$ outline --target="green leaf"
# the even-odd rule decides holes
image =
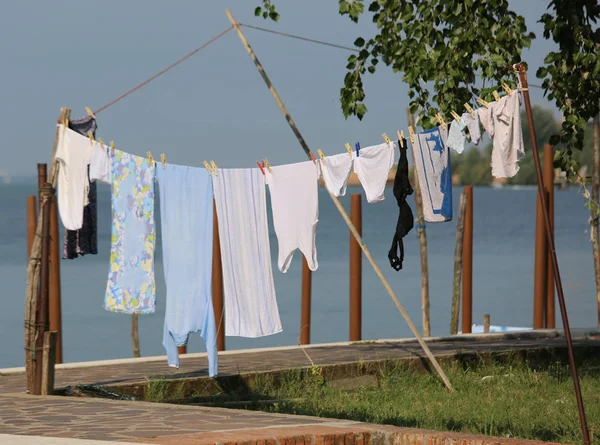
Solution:
[[[254,12],[255,16],[260,16],[262,12],[262,8],[259,6],[257,7],[256,7]]]
[[[354,41],[354,45],[358,47],[363,47],[365,45],[365,41],[361,36]]]

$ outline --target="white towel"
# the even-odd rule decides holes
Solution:
[[[378,202],[384,200],[384,192],[388,180],[389,172],[393,166],[395,161],[395,151],[396,145],[392,141],[389,145],[385,143],[378,145],[364,148],[359,150],[359,156],[354,159],[354,170],[357,174],[366,194],[367,200],[370,203]]]
[[[348,181],[353,165],[353,155],[346,153],[326,157],[324,162],[320,160],[322,174],[326,187],[331,194],[337,197],[345,195]]]
[[[284,273],[288,270],[295,250],[299,249],[305,255],[310,271],[315,271],[318,267],[316,244],[316,230],[318,222],[318,165],[310,161],[298,163],[271,167],[271,172],[265,171],[266,181],[269,186],[274,226],[279,245],[278,264],[279,270]]]
[[[452,189],[450,156],[448,148],[444,142],[444,135],[439,126],[414,135],[416,139],[413,147],[417,175],[423,198],[423,213],[426,222],[443,222],[452,220]]]
[[[216,202],[223,274],[226,335],[255,338],[274,334],[282,331],[281,323],[276,298],[272,271],[266,207],[266,196],[264,176],[259,169],[219,169],[213,179],[214,194]]]

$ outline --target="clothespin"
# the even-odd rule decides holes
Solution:
[[[467,103],[465,103],[464,106],[467,111],[468,111],[472,118],[475,118],[475,114],[473,108]]]
[[[268,159],[265,158],[264,161],[264,163],[266,167],[269,172],[272,172],[270,163],[269,163]]]
[[[446,124],[441,114],[441,113],[437,112],[435,116],[440,124],[443,130],[447,129],[446,128]]]
[[[386,133],[383,133],[382,136],[384,140],[388,146],[391,146],[391,141],[389,137],[388,137]]]
[[[322,163],[325,164],[325,158],[324,154],[321,149],[318,149],[317,151],[321,160]]]
[[[94,137],[92,132],[90,131],[89,130],[88,135],[90,142],[90,144],[93,144],[94,140]]]
[[[512,90],[507,84],[503,82],[502,84],[502,88],[506,91],[509,96],[512,96],[513,91]]]
[[[216,175],[217,177],[217,166],[215,162],[213,161],[211,161],[211,166],[215,177]]]
[[[208,172],[210,176],[211,174],[212,176],[212,171],[211,167],[205,159],[203,162],[203,164]]]
[[[482,99],[483,98],[477,97],[476,100],[478,103],[486,108],[490,107],[489,106],[489,103]]]
[[[163,152],[160,156],[161,158],[162,168],[165,169],[166,167],[166,156]]]
[[[352,149],[349,143],[347,143],[346,142],[345,147],[347,150],[350,156],[352,156]]]
[[[414,130],[412,126],[409,126],[409,134],[411,142],[412,143],[414,144],[415,140],[415,135]]]
[[[314,164],[316,164],[316,159],[313,153],[311,152],[313,151],[309,151],[309,154]]]
[[[456,121],[460,123],[460,117],[456,112],[452,110],[451,113],[451,114]]]
[[[493,91],[492,94],[493,95],[495,100],[498,101],[500,100],[500,98],[497,92],[498,91]]]
[[[356,156],[359,157],[360,145],[360,143],[358,142],[355,143]]]
[[[98,142],[101,146],[101,148],[104,148],[105,146],[105,144],[102,138],[98,138],[97,140]]]
[[[397,131],[397,135],[400,147],[404,147],[404,137],[403,130],[401,131]]]
[[[96,119],[96,116],[95,115],[90,108],[91,107],[86,106],[85,109],[88,115],[95,119]]]
[[[150,163],[154,163],[154,159],[150,151],[149,151],[145,154],[147,154],[148,160]]]
[[[256,162],[263,175],[265,175],[265,172],[263,166],[264,168],[264,159],[262,162],[262,166],[258,161]]]
[[[114,141],[111,141],[110,144],[111,151],[111,155],[113,156],[115,155],[115,151],[116,147]]]

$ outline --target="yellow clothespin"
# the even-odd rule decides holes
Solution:
[[[86,106],[85,109],[88,115],[95,119],[96,119],[96,116],[95,115],[90,108],[91,107]]]
[[[506,92],[509,96],[512,96],[512,90],[507,84],[503,82],[502,85],[502,87]]]
[[[98,138],[97,140],[101,147],[102,148],[106,147],[105,146],[105,144],[102,138]]]
[[[154,159],[150,151],[149,151],[145,154],[147,154],[148,160],[150,163],[154,163]]]
[[[498,101],[500,100],[500,98],[497,92],[498,91],[493,91],[492,94],[493,95],[495,100]]]
[[[415,135],[414,130],[412,126],[409,126],[409,134],[411,142],[412,143],[416,142],[415,141]]]
[[[212,175],[212,171],[211,167],[205,159],[203,162],[203,163],[209,174],[210,175]]]
[[[388,137],[386,133],[383,133],[382,136],[385,142],[388,146],[391,146],[391,141],[389,137]]]
[[[452,110],[451,113],[453,117],[456,121],[460,123],[460,117],[457,113]]]
[[[348,152],[351,157],[352,155],[352,149],[349,143],[347,143],[346,142],[345,147]]]
[[[317,151],[321,160],[324,165],[325,163],[325,158],[324,154],[321,149],[318,149]]]
[[[163,152],[160,156],[161,157],[161,161],[163,169],[165,169],[166,165],[166,156]]]
[[[215,162],[213,161],[211,161],[211,165],[214,175],[217,176],[217,166]]]
[[[468,111],[472,118],[475,118],[475,114],[473,108],[467,103],[465,103],[464,106],[467,111]]]
[[[111,151],[111,155],[113,156],[115,155],[115,151],[116,147],[114,141],[111,141],[110,144]]]
[[[443,130],[447,129],[446,128],[446,124],[441,114],[442,113],[436,113],[436,115],[435,116],[442,127]]]
[[[269,172],[272,172],[271,168],[271,164],[269,163],[268,159],[265,158],[264,161],[266,167]]]
[[[94,137],[92,132],[90,130],[88,133],[88,137],[90,141],[90,142],[92,145],[94,141]]]
[[[486,108],[490,107],[489,106],[488,102],[479,97],[477,97],[476,100],[478,103]]]

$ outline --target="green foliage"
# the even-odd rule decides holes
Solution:
[[[549,12],[542,15],[540,22],[544,24],[544,38],[554,40],[558,45],[559,49],[548,54],[544,60],[544,64],[537,72],[537,77],[543,80],[543,86],[549,99],[554,101],[563,114],[564,118],[560,131],[553,135],[550,141],[555,146],[561,143],[565,151],[555,158],[558,165],[566,172],[571,180],[576,175],[577,167],[572,150],[582,150],[587,122],[600,112],[600,60],[598,56],[600,41],[600,30],[596,24],[600,16],[600,5],[597,0],[551,0],[548,8]]]
[[[255,16],[261,16],[265,19],[269,18],[274,21],[278,21],[280,16],[275,7],[270,0],[262,0],[263,4],[262,6],[257,6],[254,10]]]

